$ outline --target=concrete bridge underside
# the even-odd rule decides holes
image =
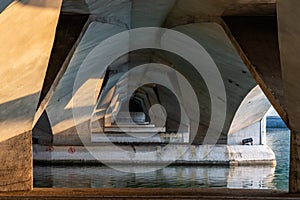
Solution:
[[[230,133],[234,133],[252,124],[247,124],[261,119],[269,105],[265,103],[263,94],[256,102],[260,109],[253,110],[251,106],[247,107],[241,105],[246,96],[251,99],[250,91],[258,84],[271,103],[292,131],[291,156],[290,192],[300,192],[299,175],[299,122],[298,102],[300,98],[297,93],[299,78],[297,65],[299,61],[297,54],[299,43],[298,35],[300,28],[297,24],[298,17],[297,6],[300,6],[298,0],[246,0],[215,1],[203,0],[173,0],[163,1],[127,0],[120,2],[108,0],[104,1],[46,0],[42,2],[37,0],[23,1],[3,0],[0,4],[1,53],[0,62],[1,67],[0,74],[2,86],[0,100],[0,129],[2,169],[0,175],[0,191],[32,190],[32,144],[31,140],[32,130],[39,118],[47,113],[53,137],[53,144],[80,144],[82,140],[90,141],[91,134],[79,139],[74,124],[72,110],[73,88],[77,73],[83,61],[96,46],[109,37],[129,29],[152,26],[167,28],[186,34],[202,45],[214,61],[223,79],[227,98],[219,100],[226,103],[227,108],[225,122],[218,141],[219,144],[226,144]],[[186,77],[197,92],[201,112],[199,128],[192,144],[202,144],[205,132],[208,128],[211,114],[209,96],[204,81],[192,71],[189,63],[175,56],[159,51],[136,51],[125,55],[113,64],[116,68],[124,65],[131,67],[149,62],[164,64],[179,71]],[[103,82],[99,76],[89,80],[83,78],[79,80],[88,88],[98,85],[99,93]],[[241,123],[244,118],[237,112],[240,108],[251,110],[247,122]],[[85,129],[89,124],[88,117],[82,116],[80,125]],[[89,74],[99,66],[91,62]],[[82,95],[79,100],[84,103],[87,97]],[[92,105],[82,103],[82,106],[87,108]]]

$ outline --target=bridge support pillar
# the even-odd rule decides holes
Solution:
[[[300,5],[300,1],[296,0],[278,0],[277,3],[278,15],[279,37],[282,71],[282,77],[284,84],[284,93],[288,111],[288,125],[291,130],[291,141],[290,164],[290,168],[289,191],[293,193],[300,192],[300,122],[300,93],[298,92],[300,89],[300,81],[299,77],[300,71],[300,61],[299,57],[300,45],[300,25],[299,21],[300,17],[300,14],[298,9]]]
[[[33,186],[32,175],[32,152],[31,133],[33,122],[49,59],[54,39],[55,30],[60,11],[60,7],[62,0],[46,0],[42,1],[34,0],[29,1],[15,1],[6,9],[2,11],[0,18],[0,30],[1,34],[0,41],[0,64],[1,68],[0,77],[0,156],[0,191],[30,190]]]
[[[290,151],[290,166],[289,191],[293,193],[299,193],[300,191],[300,156],[299,152],[300,148],[300,137],[299,132],[291,131],[291,139],[290,146],[291,144]]]

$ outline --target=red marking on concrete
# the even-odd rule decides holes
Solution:
[[[69,153],[75,153],[75,148],[74,147],[70,147],[68,150]]]
[[[54,147],[52,146],[48,146],[46,150],[50,152],[54,151]]]

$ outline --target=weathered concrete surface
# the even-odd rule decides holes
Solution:
[[[141,143],[147,143],[151,144],[151,143],[155,144],[164,143],[188,143],[188,133],[170,133],[172,134],[162,133],[153,135],[153,133],[137,133],[131,134],[132,136],[122,133],[123,134],[114,133],[110,134],[106,133],[92,133],[92,134],[91,138],[92,142],[102,142],[125,143],[129,144],[132,143],[136,143],[134,144]]]
[[[34,145],[33,156],[35,162],[50,163],[95,163],[100,162],[112,164],[157,164],[157,165],[166,163],[189,164],[210,164],[233,165],[244,165],[262,164],[275,165],[276,163],[275,156],[272,150],[267,146],[263,145],[256,145],[252,146],[248,145],[204,145],[190,146],[174,144],[170,144],[166,146],[147,144],[149,145],[116,145],[106,144],[104,143],[98,146],[89,146],[87,151],[84,146],[53,146],[53,148],[50,152],[48,146]],[[75,152],[69,152],[70,148],[74,148]]]
[[[4,141],[0,142],[0,156],[1,160],[0,175],[0,190],[3,191],[29,190],[32,189],[32,160],[31,131],[19,134],[18,135]]]
[[[299,91],[300,87],[300,80],[299,76],[300,72],[300,61],[299,57],[300,45],[300,23],[299,25],[300,14],[298,9],[300,6],[300,1],[294,0],[284,1],[286,0],[278,0],[278,16],[279,38],[280,52],[282,68],[282,75],[284,87],[285,100],[287,105],[289,120],[287,124],[291,131],[291,141],[290,164],[290,192],[300,192],[300,134],[300,122],[299,124],[300,116],[300,95]]]
[[[32,185],[31,174],[31,132],[33,120],[44,78],[53,42],[56,25],[60,9],[61,0],[46,0],[42,2],[35,0],[25,2],[15,2],[7,9],[2,12],[0,16],[0,31],[1,35],[0,40],[1,45],[0,48],[0,64],[1,68],[0,75],[1,92],[0,101],[0,137],[2,157],[1,155],[1,161],[3,168],[0,173],[1,178],[0,185],[0,190],[26,190],[31,189]]]

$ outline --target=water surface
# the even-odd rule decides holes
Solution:
[[[276,156],[277,163],[276,167],[268,166],[240,166],[236,167],[222,166],[171,166],[152,172],[138,174],[121,172],[105,166],[34,166],[34,187],[59,187],[82,188],[189,188],[193,187],[197,188],[202,187],[241,188],[248,189],[271,189],[288,190],[289,148],[289,129],[271,129],[267,131],[267,143],[273,150]],[[134,168],[139,166],[130,166]]]

